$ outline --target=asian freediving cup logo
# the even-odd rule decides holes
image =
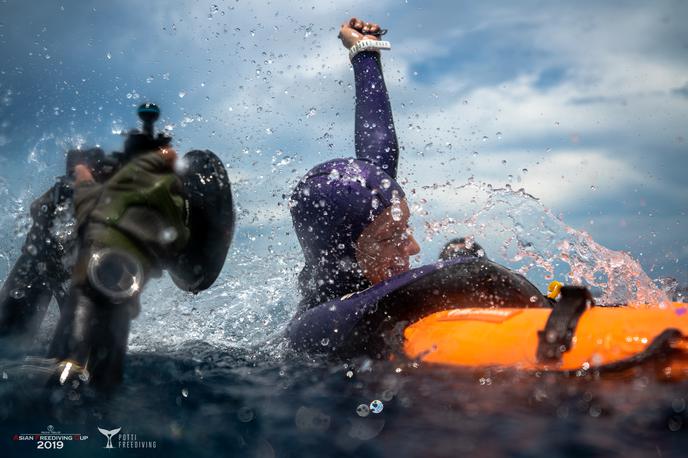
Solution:
[[[105,447],[103,448],[109,449],[113,449],[112,442],[112,437],[119,433],[122,427],[111,430],[106,430],[99,427],[98,428],[99,432],[101,432],[107,439],[107,443]]]

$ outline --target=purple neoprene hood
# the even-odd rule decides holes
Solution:
[[[354,244],[365,228],[378,215],[391,205],[393,201],[404,198],[404,192],[396,180],[379,167],[365,160],[349,158],[331,160],[314,167],[297,185],[291,197],[290,206],[294,227],[304,254],[306,266],[304,272],[310,273],[309,277],[300,280],[315,282],[311,287],[323,292],[324,296],[318,298],[319,302],[330,295],[351,292],[365,285],[366,281],[357,269]]]

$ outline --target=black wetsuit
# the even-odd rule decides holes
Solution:
[[[72,201],[73,190],[71,180],[66,177],[60,177],[54,186],[31,204],[32,225],[21,250],[21,254],[9,274],[0,291],[0,337],[13,337],[23,340],[33,338],[53,297],[62,309],[71,272],[71,263],[75,255],[76,231],[73,220]],[[4,347],[3,351],[12,350]]]

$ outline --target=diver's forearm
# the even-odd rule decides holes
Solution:
[[[384,169],[391,177],[396,178],[399,152],[398,143],[393,121],[391,105],[383,76],[379,53],[371,51],[365,51],[357,54],[352,60],[355,75],[356,93],[355,126],[355,146],[357,158],[368,160]]]

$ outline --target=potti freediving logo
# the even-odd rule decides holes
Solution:
[[[140,440],[136,433],[126,432],[121,432],[123,428],[119,427],[111,430],[109,430],[97,426],[98,431],[107,438],[105,449],[129,449],[133,448],[138,449],[157,448],[157,441]]]
[[[105,447],[103,448],[109,449],[113,449],[112,442],[112,437],[119,433],[121,431],[121,427],[111,430],[106,430],[102,428],[98,427],[99,432],[101,432],[107,439],[107,443]]]

